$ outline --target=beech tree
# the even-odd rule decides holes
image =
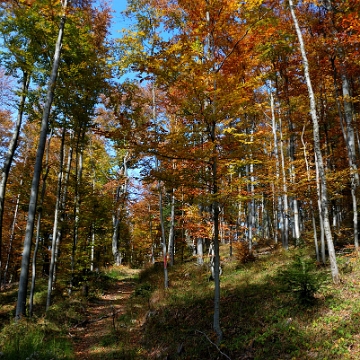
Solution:
[[[320,194],[321,208],[323,216],[325,234],[327,242],[332,276],[334,283],[339,283],[340,277],[337,265],[335,251],[331,231],[328,207],[328,196],[326,176],[320,144],[318,119],[317,118],[316,103],[309,71],[309,67],[303,38],[297,18],[292,0],[289,0],[291,15],[293,19],[296,32],[299,40],[301,54],[303,60],[304,74],[309,94],[310,112],[313,125],[314,143],[314,147],[317,165],[319,169],[319,173],[321,184]]]
[[[21,268],[18,296],[16,311],[16,317],[18,318],[26,314],[26,306],[27,288],[31,245],[33,233],[36,208],[43,156],[48,128],[48,121],[54,94],[54,89],[59,67],[63,34],[65,26],[67,4],[67,0],[65,0],[62,6],[63,13],[61,19],[57,41],[56,43],[52,69],[48,86],[48,90],[42,118],[41,129],[41,134],[38,147],[33,179],[31,189],[31,193],[29,205],[28,218],[26,230]]]

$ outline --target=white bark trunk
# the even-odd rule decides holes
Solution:
[[[168,246],[169,260],[170,266],[174,266],[174,262],[175,248],[174,249],[175,232],[175,189],[172,189],[171,202],[171,209],[170,222],[169,237]]]
[[[281,162],[282,184],[282,190],[283,192],[282,201],[283,208],[282,215],[283,220],[282,239],[283,248],[288,249],[289,245],[289,241],[288,237],[289,231],[289,208],[287,192],[287,184],[285,164],[285,159],[283,146],[282,123],[280,116],[279,119],[280,141],[280,154]]]
[[[344,103],[344,109],[346,125],[346,134],[345,138],[348,152],[348,160],[350,169],[351,191],[352,200],[353,208],[353,222],[354,240],[354,244],[357,251],[359,249],[358,230],[358,221],[357,202],[356,191],[359,184],[359,177],[356,160],[355,133],[353,123],[353,112],[352,105],[350,101],[351,95],[349,82],[345,72],[344,65],[342,71],[342,88]]]
[[[326,176],[322,157],[320,139],[320,134],[316,106],[315,98],[310,77],[309,66],[302,34],[294,9],[293,0],[289,0],[291,14],[299,42],[303,62],[304,74],[308,90],[310,103],[310,113],[313,125],[314,145],[314,149],[317,157],[317,161],[319,169],[319,175],[321,183],[321,207],[323,211],[324,229],[327,242],[331,271],[334,283],[339,283],[340,277],[336,259],[335,250],[333,242],[328,211],[328,200]]]
[[[279,195],[279,188],[280,170],[279,153],[278,148],[277,125],[276,121],[275,110],[274,97],[272,91],[272,84],[270,81],[270,94],[271,116],[272,126],[273,140],[274,144],[273,146],[273,150],[275,158],[275,166],[276,184],[273,184],[274,204],[273,208],[274,236],[275,243],[279,242],[278,241],[278,229],[279,213],[281,213],[281,199]],[[275,202],[275,198],[278,200]]]

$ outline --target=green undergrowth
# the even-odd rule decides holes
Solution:
[[[227,256],[228,247],[223,246],[221,250],[222,254],[223,274],[221,278],[221,300],[220,311],[223,339],[219,346],[215,345],[216,337],[212,329],[214,283],[208,281],[209,275],[208,266],[198,266],[192,261],[169,269],[170,288],[163,291],[162,269],[154,269],[152,273],[147,269],[141,278],[146,283],[157,284],[148,300],[152,307],[143,326],[142,345],[147,358],[152,359],[169,357],[173,359],[326,359],[360,359],[360,336],[358,332],[360,325],[360,293],[359,266],[357,257],[339,257],[339,265],[342,270],[351,262],[351,271],[343,272],[341,285],[333,286],[327,267],[319,266],[312,255],[306,250],[291,250],[287,252],[280,250],[264,257],[258,257],[252,262],[241,264]],[[288,274],[292,283],[284,287],[284,279],[278,274]],[[299,272],[299,267],[304,270]]]
[[[115,267],[104,271],[77,275],[77,281],[69,294],[69,282],[59,278],[56,290],[53,295],[51,307],[45,312],[46,303],[47,285],[46,279],[38,279],[36,286],[36,292],[34,296],[34,312],[32,317],[24,317],[19,321],[14,321],[17,296],[17,283],[0,292],[0,360],[75,360],[73,341],[70,334],[72,328],[77,326],[87,317],[87,307],[90,301],[96,301],[105,292],[110,291],[116,282],[130,278],[136,281],[136,275],[132,274],[130,270]],[[110,335],[103,339],[99,338],[99,345],[102,341],[106,345],[110,344],[111,332],[110,328]],[[85,284],[88,289],[87,293],[82,292]],[[116,353],[120,352],[117,347]]]
[[[112,268],[96,274],[91,274],[85,280],[90,289],[86,298],[81,292],[81,283],[70,297],[62,290],[55,296],[53,305],[45,317],[41,316],[44,303],[43,289],[39,289],[35,306],[37,312],[33,319],[15,324],[7,313],[13,314],[16,293],[10,289],[2,293],[0,315],[3,321],[0,336],[0,359],[75,359],[70,344],[82,340],[68,338],[69,329],[80,323],[85,318],[89,302],[96,302],[103,292],[109,293],[116,282],[129,280],[132,284],[132,293],[124,302],[122,311],[115,315],[106,332],[99,336],[91,360],[123,359],[127,360],[156,359],[270,359],[360,359],[360,300],[360,268],[358,258],[350,255],[338,257],[338,263],[343,275],[341,285],[333,286],[327,267],[319,266],[311,253],[307,250],[274,251],[270,254],[256,257],[254,261],[243,264],[237,259],[228,257],[228,247],[224,245],[220,247],[222,264],[220,317],[223,334],[222,342],[216,346],[216,336],[212,329],[214,284],[209,278],[209,265],[197,266],[195,258],[169,268],[169,289],[165,290],[162,266],[149,266],[138,275],[125,268]],[[304,282],[311,285],[309,294],[311,301],[304,301],[298,295]],[[279,274],[286,274],[294,279],[286,287]]]

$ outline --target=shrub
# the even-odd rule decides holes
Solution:
[[[233,243],[234,255],[237,260],[242,264],[255,261],[255,257],[253,253],[249,248],[249,246],[247,242],[241,241],[239,242]]]
[[[286,269],[281,269],[278,273],[278,279],[284,291],[289,291],[293,293],[298,301],[303,305],[309,305],[313,303],[315,299],[314,295],[319,290],[326,280],[327,274],[316,269],[316,265],[314,261],[310,259],[306,259],[303,255],[297,255],[293,261],[288,265]]]

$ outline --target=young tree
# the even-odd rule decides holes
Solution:
[[[16,319],[26,314],[26,304],[28,279],[32,238],[35,220],[36,207],[38,195],[39,185],[41,174],[42,163],[46,140],[48,129],[48,124],[51,107],[53,99],[58,70],[60,63],[61,50],[66,18],[67,4],[67,0],[62,1],[62,13],[57,41],[56,40],[55,50],[50,78],[48,84],[46,100],[42,117],[40,136],[37,152],[36,160],[31,188],[31,191],[28,214],[28,219],[26,227],[26,233],[24,241],[24,246],[21,267],[16,313]]]

